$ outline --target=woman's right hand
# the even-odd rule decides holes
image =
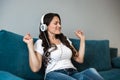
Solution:
[[[32,44],[33,44],[33,39],[30,34],[26,34],[23,38],[23,40],[27,45]]]

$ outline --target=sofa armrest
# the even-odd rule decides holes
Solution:
[[[116,57],[117,57],[118,53],[118,48],[110,48],[110,54],[111,60]]]
[[[120,57],[116,57],[112,59],[112,66],[115,68],[120,68]]]

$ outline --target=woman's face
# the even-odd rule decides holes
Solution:
[[[56,16],[54,16],[52,20],[48,26],[48,32],[52,33],[53,34],[60,34],[61,32],[61,23],[58,17]]]

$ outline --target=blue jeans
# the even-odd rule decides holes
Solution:
[[[52,71],[46,74],[46,76],[45,80],[104,80],[94,68],[90,68],[85,70],[81,72],[76,71],[78,70],[73,69],[69,68],[71,69],[64,69]]]

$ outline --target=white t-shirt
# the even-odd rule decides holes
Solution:
[[[49,62],[46,69],[46,73],[50,72],[50,71],[62,69],[68,68],[72,68],[76,69],[71,62],[72,53],[71,49],[70,49],[66,46],[64,44],[60,43],[61,44],[56,45],[57,47],[58,48],[50,53],[50,59],[51,57],[50,64]],[[42,55],[44,54],[43,48],[45,47],[42,47],[42,40],[40,39],[36,41],[34,45],[34,47],[35,51],[36,51]],[[68,39],[66,40],[68,40],[70,44],[72,44],[70,40]]]

